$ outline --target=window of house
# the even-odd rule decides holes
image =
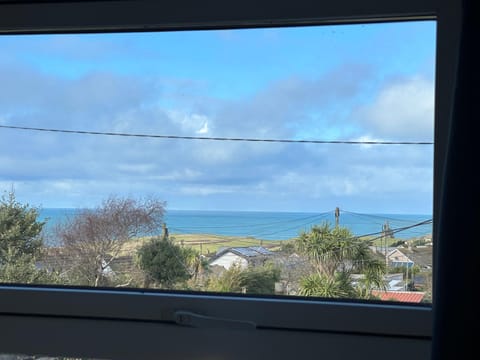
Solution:
[[[351,16],[340,4],[317,9],[310,19],[302,6],[297,17],[285,10],[274,20],[249,4],[253,15],[239,20],[226,10],[226,21],[218,21],[222,13],[196,13],[197,4],[178,19],[175,5],[168,7],[159,24],[148,13],[159,6],[145,2],[129,16],[128,2],[118,3],[120,16],[108,13],[113,3],[69,4],[79,12],[78,22],[70,25],[52,18],[38,19],[30,23],[0,14],[0,79],[0,121],[2,177],[1,229],[0,305],[4,326],[48,330],[62,338],[63,344],[49,345],[40,338],[27,345],[13,331],[4,347],[11,353],[65,354],[99,358],[155,357],[153,331],[171,341],[161,350],[165,355],[196,358],[210,353],[217,343],[208,342],[209,333],[220,340],[219,353],[230,354],[234,332],[243,341],[271,344],[287,339],[287,329],[306,355],[315,340],[329,346],[325,352],[338,355],[339,334],[350,334],[352,344],[358,344],[357,334],[379,340],[379,348],[388,348],[379,338],[393,337],[402,351],[422,359],[428,354],[432,327],[432,262],[444,147],[448,118],[439,112],[452,106],[447,84],[454,62],[443,53],[448,41],[432,5],[404,4],[404,10],[386,6],[375,17],[375,2]],[[37,10],[70,17],[62,6],[35,4]],[[23,14],[25,4],[3,5],[7,14]],[[178,350],[178,337],[186,336],[193,346]],[[136,333],[133,348],[124,344],[126,333]],[[86,336],[92,345],[75,345],[75,336]],[[83,16],[88,9],[98,11],[98,20]],[[359,345],[360,352],[373,354],[366,345]],[[71,327],[68,333],[58,331],[63,326]],[[247,356],[246,348],[234,356]],[[198,338],[197,329],[208,330]],[[295,354],[292,346],[283,354]]]

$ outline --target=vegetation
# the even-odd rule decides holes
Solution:
[[[56,232],[57,237],[61,242],[65,253],[69,259],[68,263],[70,278],[77,284],[91,286],[104,286],[111,285],[111,263],[119,256],[123,244],[128,240],[138,236],[158,233],[163,223],[164,203],[154,198],[140,199],[110,197],[97,208],[84,210],[65,223],[57,227]]]
[[[139,267],[145,272],[145,280],[144,287],[150,287],[152,282],[157,284],[163,288],[171,288],[175,284],[179,282],[184,282],[192,277],[187,264],[192,261],[192,253],[190,249],[186,250],[175,244],[166,236],[161,238],[155,237],[141,247],[137,253],[137,260]]]
[[[242,236],[230,236],[211,234],[173,234],[173,240],[174,242],[185,247],[190,247],[205,255],[214,254],[221,248],[230,247],[262,246],[263,246],[273,250],[278,249],[285,240],[273,241],[275,240],[267,240],[263,241],[258,239]]]
[[[42,233],[45,222],[38,220],[39,210],[16,202],[14,192],[4,194],[0,201],[0,283],[53,284],[116,287],[125,286],[255,294],[275,294],[275,285],[280,282],[285,289],[285,293],[312,296],[342,298],[372,298],[371,289],[384,289],[385,260],[375,255],[368,246],[374,241],[355,237],[347,227],[331,227],[328,221],[303,232],[295,239],[274,242],[270,241],[264,245],[276,253],[275,262],[243,268],[234,265],[227,270],[209,269],[208,259],[222,247],[249,246],[263,245],[259,239],[213,235],[180,235],[170,236],[163,220],[164,202],[154,198],[140,199],[110,197],[96,208],[84,210],[56,228],[55,233],[62,245],[58,247],[45,247]],[[427,281],[422,281],[423,290],[431,297],[431,273],[427,274],[417,266],[407,269],[395,268],[404,272],[404,278],[409,281],[409,290],[419,290],[412,280],[414,275],[425,275]],[[158,235],[163,227],[163,235]]]
[[[310,260],[315,269],[315,273],[304,278],[301,283],[300,294],[332,297],[356,297],[369,298],[371,288],[385,288],[383,277],[386,271],[385,264],[373,255],[366,242],[354,236],[348,228],[338,227],[331,228],[327,221],[321,225],[314,225],[309,232],[302,232],[296,241],[296,248]],[[353,279],[350,275],[360,273],[364,276],[358,280],[356,288],[352,287]]]
[[[240,266],[234,265],[222,273],[219,277],[214,279],[209,283],[208,290],[216,292],[244,293],[251,294],[274,294],[275,290],[275,283],[280,280],[280,269],[272,265],[265,265],[267,266],[249,267],[243,271]]]
[[[43,246],[42,230],[45,223],[38,220],[39,210],[28,205],[23,205],[16,201],[14,190],[3,194],[0,200],[0,282],[7,283],[51,283],[56,281],[56,275],[45,270],[37,268],[37,261],[42,252]]]
[[[35,208],[33,208],[28,205],[22,205],[16,201],[14,192],[12,191],[3,195],[0,201],[0,261],[4,261],[12,251],[17,254],[34,256],[38,253],[42,246],[43,242],[41,235],[42,229],[45,223],[37,220],[39,211]]]
[[[339,273],[334,277],[329,277],[323,274],[313,273],[301,279],[299,294],[303,296],[316,296],[321,297],[344,298],[350,298],[355,297],[355,290],[349,278],[343,273]]]

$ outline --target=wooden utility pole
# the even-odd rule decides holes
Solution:
[[[338,227],[339,225],[339,221],[340,211],[339,207],[336,207],[335,212],[335,227]]]
[[[409,290],[408,285],[409,267],[409,262],[407,261],[406,269],[405,280],[404,288],[407,292]]]
[[[382,227],[382,238],[384,246],[384,250],[385,260],[386,269],[388,269],[388,265],[387,240],[387,236],[389,232],[389,226],[387,221]]]
[[[162,237],[164,240],[168,240],[169,238],[169,233],[168,229],[165,222],[164,224],[163,222],[162,227]]]

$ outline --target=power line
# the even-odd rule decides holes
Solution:
[[[343,241],[349,241],[353,240],[356,241],[360,241],[363,243],[372,244],[376,240],[383,238],[383,231],[381,232],[372,233],[349,237],[341,239]],[[396,233],[400,232],[416,227],[432,223],[434,219],[429,219],[414,224],[412,225],[396,228],[391,229],[392,233]],[[357,244],[352,244],[352,245],[328,251],[324,254],[332,254],[343,251],[346,249],[354,248]],[[366,240],[362,240],[362,238],[378,234],[382,234],[380,235]]]
[[[44,128],[4,125],[0,125],[0,128],[16,130],[30,131],[63,133],[85,135],[117,136],[122,137],[154,138],[161,139],[197,140],[222,141],[253,142],[287,143],[301,143],[324,144],[347,144],[352,145],[356,144],[369,145],[433,145],[433,142],[419,141],[420,142],[406,141],[354,141],[332,140],[315,140],[275,139],[253,138],[221,137],[189,136],[170,135],[148,134],[110,132],[88,131]]]
[[[267,239],[262,239],[263,235],[264,236],[268,236],[298,228],[298,226],[288,228],[283,228],[277,231],[265,233],[265,231],[257,233],[253,235],[247,235],[244,237],[251,237],[251,239],[237,239],[238,235],[223,235],[226,236],[230,236],[234,238],[234,241],[239,242],[251,243],[251,241],[257,240],[261,239],[261,240],[270,241]],[[359,235],[355,235],[342,239],[343,241],[360,240],[367,243],[372,243],[376,240],[380,239],[384,236],[382,230],[377,232],[366,233]],[[392,228],[391,231],[394,234],[418,227],[432,224],[433,219],[428,219],[423,221],[415,223],[411,225],[396,228]],[[215,243],[221,243],[233,241],[229,238],[218,241]],[[298,238],[298,235],[293,237],[289,237],[288,239]],[[286,239],[279,238],[277,241],[281,241]],[[340,250],[333,250],[330,252],[335,252]],[[183,229],[174,229],[177,230],[184,230]],[[364,238],[369,238],[367,239],[361,240]],[[345,249],[350,247],[345,247]],[[172,230],[175,228],[171,228]]]
[[[326,216],[329,212],[320,213],[304,217],[290,219],[284,220],[286,219],[277,220],[266,223],[258,223],[244,224],[232,223],[228,225],[219,225],[215,226],[209,225],[197,225],[179,228],[180,227],[176,227],[175,230],[194,230],[206,228],[208,229],[229,228],[233,229],[236,228],[246,228],[263,227],[289,223],[302,222],[306,220],[310,220],[307,224]],[[252,220],[252,218],[246,217],[247,220]],[[240,218],[240,217],[235,216],[235,219]],[[198,218],[202,220],[202,216]],[[273,218],[278,219],[278,216]]]
[[[384,222],[382,221],[389,220],[401,223],[401,222],[405,223],[409,223],[413,220],[409,219],[403,219],[391,217],[379,214],[370,214],[360,213],[348,211],[342,209],[342,212],[354,216],[363,217],[369,219],[375,218],[380,220],[383,222],[377,222],[377,224],[380,224]]]

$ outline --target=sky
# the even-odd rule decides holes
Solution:
[[[77,131],[197,137],[341,141],[433,142],[434,115],[435,21],[395,23],[224,30],[99,34],[0,35],[0,191],[14,191],[18,201],[40,208],[80,208],[97,206],[109,196],[134,197],[153,196],[166,202],[166,209],[322,212],[337,208],[367,213],[431,214],[433,197],[433,144],[335,144],[291,142],[260,142],[113,136],[12,129],[7,126]]]

